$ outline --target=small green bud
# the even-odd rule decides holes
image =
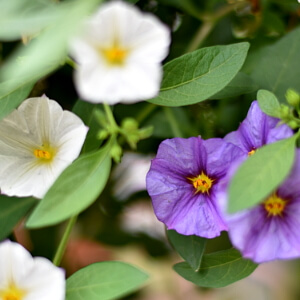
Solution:
[[[280,111],[280,118],[284,120],[289,119],[290,119],[290,109],[287,105],[281,104]]]
[[[126,137],[126,139],[129,145],[132,149],[136,149],[136,146],[139,140],[140,140],[139,136],[137,132],[129,134]]]
[[[125,131],[134,131],[138,129],[138,123],[135,119],[131,118],[126,118],[122,121],[121,126]]]
[[[297,91],[296,91],[292,89],[288,89],[285,96],[287,100],[287,101],[290,105],[294,107],[298,107],[300,103],[300,96]]]
[[[97,134],[97,138],[101,140],[105,140],[107,137],[108,139],[109,133],[108,131],[103,129],[104,130],[100,130]]]
[[[287,125],[293,129],[295,129],[299,127],[299,124],[294,120],[292,120],[288,122]]]
[[[123,152],[121,147],[120,147],[117,143],[113,145],[111,150],[110,152],[111,156],[116,163],[119,163],[121,160],[122,152]]]

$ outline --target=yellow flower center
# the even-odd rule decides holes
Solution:
[[[284,210],[287,203],[287,201],[279,197],[274,193],[265,200],[263,204],[265,209],[268,213],[268,216],[282,216],[282,214]]]
[[[252,150],[248,152],[248,156],[252,156],[256,151],[256,149],[252,149]]]
[[[25,298],[26,292],[23,290],[16,287],[14,283],[12,283],[4,290],[0,290],[0,294],[1,300],[21,300]]]
[[[209,193],[209,191],[212,186],[214,180],[210,178],[202,171],[201,174],[196,177],[192,178],[188,178],[186,179],[190,180],[193,186],[196,190],[196,193],[200,192],[203,193]]]
[[[33,153],[35,157],[39,159],[38,161],[40,162],[44,162],[46,163],[51,162],[56,152],[54,149],[49,146],[42,146],[42,147],[34,149],[33,148]]]
[[[35,149],[34,151],[34,155],[38,158],[42,158],[48,160],[52,158],[52,156],[50,152],[45,150]]]
[[[109,64],[114,65],[123,65],[128,55],[128,50],[118,46],[113,46],[110,48],[106,49],[102,49],[101,51],[104,56]]]

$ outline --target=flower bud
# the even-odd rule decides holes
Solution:
[[[112,158],[113,158],[116,163],[119,163],[121,159],[122,153],[122,149],[117,143],[113,145],[110,153]]]
[[[126,131],[134,131],[138,129],[138,123],[135,119],[131,118],[125,118],[122,122],[121,127]]]
[[[294,107],[298,107],[300,103],[300,95],[296,91],[292,89],[288,89],[285,96],[287,100],[287,101],[290,105]]]

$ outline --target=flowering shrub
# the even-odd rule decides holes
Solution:
[[[175,250],[184,260],[172,267],[181,277],[201,287],[219,288],[229,285],[250,275],[261,262],[299,258],[299,155],[300,101],[299,86],[300,54],[299,3],[294,0],[279,1],[229,0],[202,1],[138,0],[96,0],[52,1],[11,0],[0,2],[0,59],[0,240],[0,282],[0,298],[4,300],[56,299],[79,300],[116,299],[126,297],[142,300],[149,296],[138,291],[151,275],[154,257],[159,257],[169,264]],[[139,249],[124,259],[133,258],[133,265],[121,261],[124,248],[128,244]],[[140,254],[151,258],[151,263],[141,263]],[[24,247],[30,250],[36,258],[32,258]],[[166,226],[166,238],[161,227]],[[52,263],[40,256],[52,258]]]

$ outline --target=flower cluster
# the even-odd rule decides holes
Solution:
[[[168,229],[173,229],[184,235],[196,235],[207,238],[212,238],[219,235],[221,230],[228,230],[232,242],[245,256],[257,262],[261,262],[281,258],[290,258],[300,255],[297,214],[300,209],[300,193],[298,188],[300,175],[300,151],[293,171],[288,179],[258,207],[229,216],[224,211],[227,199],[227,185],[230,176],[237,163],[254,154],[259,147],[292,136],[293,132],[286,124],[279,124],[279,119],[268,116],[262,112],[255,100],[249,109],[247,117],[240,125],[237,131],[230,133],[223,139],[214,139],[203,140],[199,137],[193,137],[188,139],[178,138],[163,141],[159,147],[156,158],[152,160],[150,170],[147,175],[147,189],[152,201],[155,213],[158,219],[164,223]]]
[[[298,229],[300,225],[299,215],[300,213],[300,192],[299,188],[300,182],[300,152],[298,149],[294,167],[289,176],[283,183],[260,204],[252,208],[231,215],[224,212],[224,217],[228,228],[229,236],[234,246],[242,252],[245,257],[249,258],[258,263],[279,259],[286,259],[300,257],[300,248],[299,244],[300,238],[300,233]],[[227,199],[227,194],[223,191],[218,196],[220,202],[226,205]]]

